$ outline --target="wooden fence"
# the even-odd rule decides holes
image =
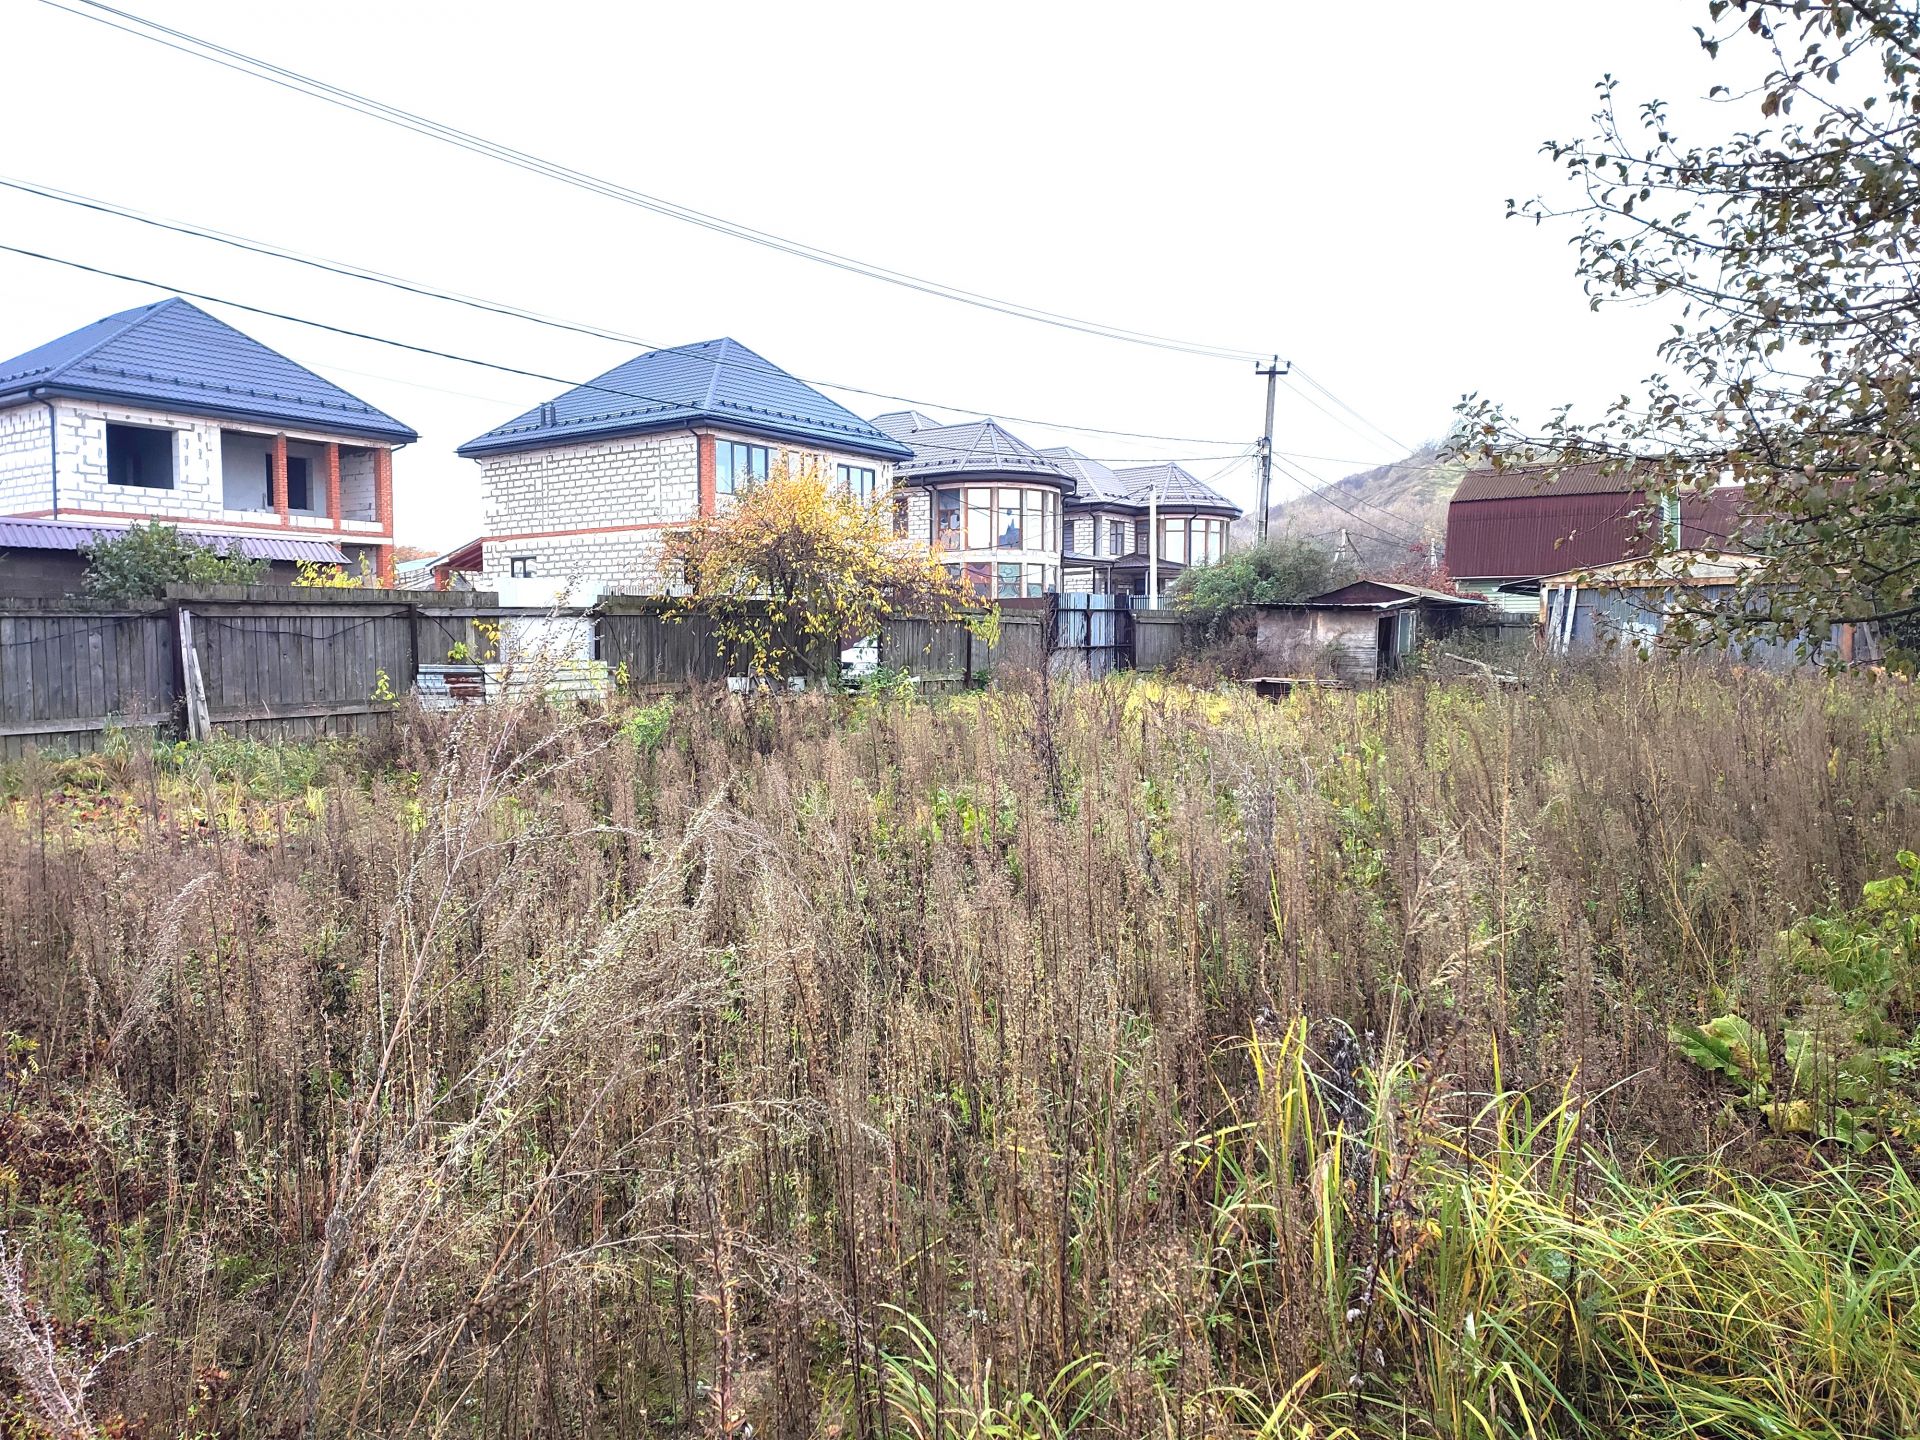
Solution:
[[[723,682],[730,670],[709,620],[668,617],[657,602],[615,601],[595,610],[557,612],[497,606],[490,594],[333,590],[262,586],[176,587],[163,602],[106,609],[81,601],[0,601],[0,759],[16,758],[32,747],[66,750],[95,748],[109,728],[154,729],[199,739],[218,731],[266,740],[371,732],[414,686],[421,668],[457,659],[517,659],[516,639],[530,630],[558,634],[591,650],[634,689]],[[961,625],[907,619],[889,622],[880,638],[881,662],[919,675],[928,694],[958,690],[985,673],[1038,667],[1048,653],[1044,611],[1005,614],[991,646]],[[812,668],[823,674],[838,658],[823,654]]]

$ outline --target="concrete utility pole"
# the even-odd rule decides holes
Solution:
[[[1257,531],[1259,541],[1264,543],[1268,536],[1272,459],[1272,441],[1277,377],[1290,372],[1290,362],[1283,365],[1275,355],[1264,367],[1256,363],[1255,373],[1266,376],[1267,386],[1264,432],[1258,448],[1259,474],[1259,489]]]
[[[1148,609],[1155,610],[1159,609],[1159,524],[1157,504],[1157,478],[1150,483],[1148,512],[1149,524]]]

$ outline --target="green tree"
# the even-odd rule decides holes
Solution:
[[[119,603],[159,598],[170,583],[246,584],[258,582],[267,570],[266,562],[183,537],[175,526],[155,523],[130,525],[123,533],[100,537],[86,548],[87,565],[83,586],[89,595]]]
[[[1176,608],[1216,622],[1237,608],[1255,603],[1285,603],[1298,601],[1333,588],[1348,578],[1344,566],[1329,549],[1306,539],[1283,536],[1249,548],[1231,552],[1218,563],[1185,571],[1173,585],[1172,595]]]
[[[1875,620],[1901,626],[1920,618],[1920,426],[1914,407],[1920,120],[1920,7],[1894,0],[1710,0],[1699,43],[1733,73],[1712,94],[1751,126],[1705,143],[1682,143],[1667,105],[1655,99],[1623,114],[1614,77],[1603,78],[1593,136],[1545,145],[1579,195],[1575,205],[1509,201],[1509,214],[1574,224],[1578,270],[1593,306],[1661,302],[1675,307],[1673,333],[1659,346],[1660,371],[1595,419],[1563,410],[1538,430],[1517,425],[1496,403],[1469,396],[1459,440],[1497,463],[1641,460],[1651,477],[1649,514],[1726,479],[1745,483],[1750,517],[1736,539],[1769,558],[1718,603],[1693,607],[1675,633],[1692,643],[1820,637],[1831,622]],[[1661,526],[1649,566],[1678,542]]]

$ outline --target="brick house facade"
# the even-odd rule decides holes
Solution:
[[[319,562],[366,563],[390,577],[393,542],[392,451],[418,438],[413,430],[183,300],[173,299],[108,317],[0,364],[0,515],[100,527],[150,521],[176,525],[202,539],[270,535],[294,542],[289,549]]]

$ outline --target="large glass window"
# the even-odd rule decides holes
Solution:
[[[1001,563],[997,566],[997,594],[999,598],[1017,598],[1022,594],[1023,567],[1019,562]]]
[[[988,562],[973,562],[964,565],[964,577],[967,584],[981,597],[991,597],[994,574],[994,567]]]
[[[989,488],[968,488],[965,493],[967,513],[966,530],[966,546],[970,549],[988,549],[993,547],[993,491]]]
[[[1045,492],[1030,490],[1024,492],[1024,528],[1029,548],[1038,548],[1044,545],[1044,537],[1046,533],[1045,515],[1047,498]]]
[[[1031,564],[1027,565],[1026,594],[1030,597],[1043,596],[1048,588],[1047,582],[1049,567],[1039,564]]]
[[[1161,551],[1159,559],[1184,564],[1187,558],[1187,533],[1185,517],[1162,519]]]
[[[837,477],[841,486],[854,498],[864,501],[871,499],[876,490],[876,469],[840,463],[837,467]]]
[[[1002,489],[997,492],[998,514],[996,547],[1000,548],[1013,549],[1023,548],[1022,511],[1022,491]]]
[[[1132,522],[1127,520],[1110,520],[1109,525],[1109,554],[1119,556],[1129,554],[1133,549],[1133,529]]]
[[[942,548],[962,548],[964,540],[963,499],[961,491],[956,489],[936,491],[936,521],[935,544]]]
[[[770,472],[770,455],[768,447],[718,439],[715,445],[715,488],[717,494],[732,495],[748,488],[756,481],[766,479]]]

